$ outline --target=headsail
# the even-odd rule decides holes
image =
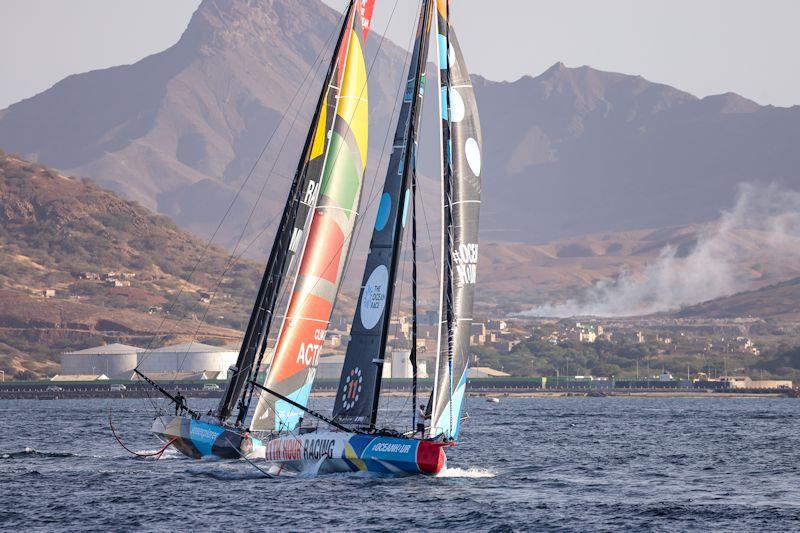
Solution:
[[[332,118],[335,112],[337,92],[330,88],[333,80],[338,80],[340,57],[347,31],[353,4],[352,0],[346,12],[329,67],[308,133],[301,158],[292,183],[286,203],[244,337],[238,358],[229,384],[218,407],[217,414],[221,420],[227,419],[239,401],[238,421],[242,422],[246,417],[254,390],[247,383],[257,378],[262,362],[278,296],[303,238],[310,212],[314,205],[321,178],[327,134],[332,125]]]
[[[443,228],[440,317],[437,367],[432,398],[430,435],[457,438],[466,385],[470,335],[478,254],[478,230],[481,188],[480,180],[482,139],[476,102],[471,81],[455,33],[449,20],[449,0],[437,0],[437,15],[438,29],[437,42],[439,65],[442,137],[443,209]]]
[[[322,177],[305,245],[301,252],[298,272],[276,344],[272,362],[265,386],[302,405],[307,404],[325,336],[342,277],[355,223],[367,155],[368,123],[367,72],[363,53],[365,36],[370,26],[362,24],[361,13],[371,11],[372,0],[359,0],[359,9],[351,12],[339,62],[339,84],[335,111],[323,158]],[[250,428],[257,431],[288,431],[294,429],[301,419],[301,411],[288,403],[261,395]]]
[[[424,88],[433,0],[423,0],[421,4],[418,27],[406,84],[406,89],[398,120],[392,151],[374,228],[355,315],[333,412],[334,418],[341,423],[357,426],[375,426],[384,356],[389,326],[394,287],[409,203],[411,184]]]

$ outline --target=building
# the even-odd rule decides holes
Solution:
[[[227,347],[217,347],[195,342],[163,347],[155,350],[140,353],[138,359],[139,369],[148,376],[152,375],[181,373],[190,374],[199,374],[206,373],[208,379],[225,379],[228,369],[236,363],[238,356],[239,348]]]
[[[116,343],[108,345],[96,347],[78,351],[63,353],[61,357],[61,372],[59,376],[64,379],[74,376],[96,376],[102,374],[111,378],[128,378],[137,365],[139,355],[145,350],[137,347]]]
[[[390,373],[391,378],[398,379],[409,379],[413,377],[413,369],[409,358],[411,353],[407,351],[392,351],[389,358],[391,364]],[[427,370],[427,361],[417,359],[417,378],[424,379],[428,377]],[[387,374],[384,371],[384,377]]]
[[[752,380],[751,378],[744,376],[721,376],[720,381],[727,383],[728,388],[735,389],[791,389],[794,383],[790,380]]]
[[[487,367],[468,367],[468,378],[490,378],[509,377],[510,374],[497,370]]]

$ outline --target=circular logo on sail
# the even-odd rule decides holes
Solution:
[[[365,329],[370,330],[375,327],[382,315],[386,303],[388,279],[388,268],[384,265],[379,265],[370,275],[364,288],[360,305],[360,316],[362,324]]]
[[[360,397],[360,393],[362,389],[363,379],[362,370],[358,367],[354,367],[347,376],[342,392],[342,402],[344,410],[350,410],[358,401]]]

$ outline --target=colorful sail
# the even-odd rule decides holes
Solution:
[[[362,24],[361,13],[371,10],[371,2],[361,0],[358,10],[351,12],[340,57],[338,93],[331,128],[314,148],[324,147],[322,173],[319,190],[315,191],[316,203],[305,244],[301,252],[298,271],[275,347],[272,363],[264,386],[302,405],[307,404],[334,304],[340,285],[356,219],[367,155],[368,131],[368,105],[367,72],[363,53],[365,36],[370,26]],[[256,431],[291,431],[300,421],[303,413],[289,403],[261,394],[250,427]]]
[[[252,385],[260,371],[279,293],[292,266],[299,246],[304,240],[304,232],[315,203],[322,173],[327,134],[332,125],[338,93],[330,88],[334,79],[339,80],[339,65],[345,38],[348,33],[349,17],[354,5],[352,0],[347,9],[311,124],[276,234],[231,379],[217,410],[217,416],[223,421],[229,418],[238,401],[238,412],[237,421],[243,422],[247,415],[255,389]]]
[[[478,256],[478,230],[481,189],[481,153],[482,141],[477,106],[470,77],[449,18],[449,0],[437,0],[437,40],[440,86],[442,158],[443,222],[440,322],[438,346],[438,355],[432,400],[429,410],[431,416],[430,435],[457,439],[466,386],[469,355],[469,343]]]
[[[406,84],[406,90],[399,116],[391,154],[371,241],[359,297],[333,411],[334,419],[343,424],[357,426],[374,426],[377,414],[383,363],[387,340],[396,276],[410,196],[411,178],[414,171],[414,157],[420,123],[432,12],[433,0],[423,0],[420,9],[418,27]]]

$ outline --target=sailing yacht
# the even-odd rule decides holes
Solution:
[[[363,51],[375,0],[352,0],[349,4],[297,170],[229,385],[213,416],[204,418],[192,411],[182,416],[158,416],[151,431],[190,457],[262,458],[273,473],[321,473],[363,471],[393,475],[436,474],[446,466],[445,449],[458,440],[464,402],[477,262],[482,138],[473,87],[451,22],[449,0],[420,0],[418,24],[390,159],[373,229],[349,342],[331,417],[307,408],[319,357],[341,282],[356,223],[367,152],[368,126],[367,74]],[[441,195],[441,244],[438,345],[434,387],[427,401],[419,402],[417,386],[417,349],[416,158],[431,31],[435,31],[440,125]],[[412,338],[409,358],[413,372],[412,399],[407,432],[384,426],[379,419],[382,375],[399,262],[407,225],[411,235],[412,269],[411,289]],[[276,325],[279,329],[266,379],[257,381],[267,352],[267,337]],[[273,321],[280,292],[287,283],[291,288],[283,320]],[[169,392],[142,376],[169,398]],[[302,422],[316,419],[316,428]]]
[[[446,465],[445,448],[454,444],[459,434],[465,392],[478,251],[478,226],[480,205],[481,139],[478,114],[472,86],[449,16],[449,0],[422,0],[417,32],[391,156],[377,215],[332,417],[320,417],[331,429],[304,431],[297,435],[279,436],[266,443],[266,462],[277,472],[287,471],[321,473],[364,471],[387,475],[438,474]],[[417,328],[416,239],[416,150],[425,89],[429,36],[435,12],[441,125],[442,242],[440,276],[440,320],[435,385],[423,416],[418,419],[416,332]],[[380,425],[378,418],[382,373],[404,228],[411,223],[412,268],[412,337],[410,354],[412,370],[411,430],[403,433]],[[269,401],[270,387],[260,387],[263,401]]]
[[[266,381],[270,389],[303,408],[308,402],[319,356],[342,279],[355,225],[367,155],[368,133],[368,92],[364,45],[369,32],[374,0],[351,0],[348,5],[287,200],[232,375],[218,407],[211,417],[190,411],[184,416],[161,415],[154,420],[151,431],[189,457],[200,458],[211,455],[226,458],[263,457],[263,441],[255,436],[256,431],[270,434],[293,431],[302,419],[303,410],[284,401],[268,403],[259,397],[249,428],[246,424],[256,390],[254,386],[262,368],[281,290],[289,282],[291,291]],[[169,398],[175,400],[167,391],[142,375],[152,385]],[[295,271],[291,281],[287,273]]]

